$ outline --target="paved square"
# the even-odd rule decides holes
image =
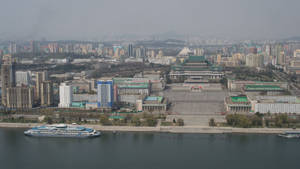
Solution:
[[[226,91],[208,91],[202,92],[180,91],[173,91],[169,89],[164,92],[164,96],[171,102],[172,102],[172,105],[169,112],[173,112],[177,114],[196,115],[200,115],[213,114],[218,113],[224,111],[224,100],[227,95],[228,95]]]

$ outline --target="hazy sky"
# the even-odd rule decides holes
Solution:
[[[131,34],[148,35],[167,32],[175,32],[180,34],[189,35],[198,34],[196,35],[235,38],[282,38],[300,35],[300,0],[0,0],[0,39],[38,39],[44,37],[48,39],[89,39],[98,38],[105,35],[122,34]]]

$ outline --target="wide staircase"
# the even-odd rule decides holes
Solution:
[[[217,123],[224,122],[226,122],[225,116],[221,115],[168,115],[166,118],[167,121],[173,121],[174,118],[176,120],[180,118],[184,120],[184,125],[187,126],[209,126],[209,122],[212,117]]]

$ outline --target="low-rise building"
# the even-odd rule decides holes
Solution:
[[[86,106],[86,102],[72,102],[71,105],[72,108],[79,108],[84,109]]]
[[[97,94],[73,94],[73,102],[97,102]]]
[[[262,113],[295,113],[300,114],[300,100],[295,96],[254,96],[253,98],[249,97],[251,101],[251,105],[252,105],[251,111],[255,113],[257,112]]]
[[[251,103],[248,99],[247,96],[232,96],[230,97],[226,97],[225,100],[225,107],[227,112],[234,113],[247,113],[251,111]]]
[[[271,85],[278,86],[283,89],[288,90],[289,90],[289,87],[288,82],[270,82],[254,81],[244,81],[228,79],[227,86],[230,92],[231,91],[239,91],[239,92],[243,91],[243,90],[246,84],[247,85]]]
[[[153,92],[163,91],[165,89],[166,85],[166,81],[164,77],[162,77],[162,75],[160,71],[144,71],[144,72],[137,74],[134,77],[134,79],[141,81],[148,82],[150,83],[150,91]]]
[[[93,110],[98,108],[98,103],[96,102],[87,102],[85,106],[85,108],[89,110]]]
[[[160,112],[158,113],[165,112],[167,109],[167,100],[164,98],[160,96],[149,96],[142,100],[137,100],[136,105],[137,111],[155,112]]]
[[[263,94],[266,95],[278,95],[284,93],[285,91],[284,89],[276,85],[245,85],[243,89],[244,92],[248,94],[257,95]]]
[[[92,82],[84,79],[79,79],[81,80],[77,80],[69,81],[68,84],[71,84],[69,85],[73,86],[73,92],[76,93],[90,93],[91,91]]]
[[[148,79],[140,78],[114,78],[113,81],[114,81],[115,99],[117,102],[122,103],[131,104],[135,104],[136,102],[136,100],[142,99],[150,94],[150,83]]]

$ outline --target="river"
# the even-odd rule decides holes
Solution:
[[[288,139],[280,138],[275,135],[258,135],[250,134],[246,135],[230,134],[184,134],[150,133],[103,133],[101,137],[89,139],[51,138],[41,138],[27,137],[22,134],[25,129],[5,128],[0,128],[0,169],[267,169],[300,168],[299,156],[300,144],[300,139]]]

